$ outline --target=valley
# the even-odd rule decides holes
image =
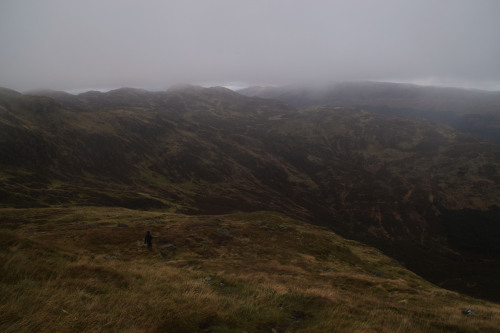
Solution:
[[[499,302],[500,252],[500,146],[496,141],[430,118],[396,114],[413,100],[399,94],[399,105],[366,101],[357,105],[320,103],[294,104],[282,96],[249,97],[221,87],[207,88],[188,86],[157,92],[129,88],[76,95],[52,91],[22,93],[0,89],[0,224],[1,228],[5,322],[29,331],[44,327],[44,316],[52,316],[68,327],[99,327],[110,321],[126,327],[134,305],[130,304],[120,313],[113,307],[115,291],[131,301],[156,292],[182,302],[183,310],[175,310],[169,300],[155,297],[138,303],[142,310],[132,318],[147,331],[159,331],[173,324],[180,331],[239,331],[358,330],[376,326],[380,332],[455,331],[493,331],[498,325],[498,306],[479,299]],[[37,318],[26,321],[15,314],[33,311],[25,301],[15,302],[9,285],[23,291],[27,298],[40,290],[53,290],[59,282],[66,288],[54,293],[51,306]],[[152,254],[145,249],[140,239],[148,228],[160,235]],[[437,117],[447,108],[436,96],[427,110]],[[459,313],[463,307],[476,307],[479,315],[471,319]],[[80,297],[83,303],[57,307],[62,299]],[[104,308],[102,317],[83,318],[79,313],[93,313]],[[175,251],[159,251],[160,244],[174,245]],[[160,313],[168,313],[173,322],[162,322]],[[201,297],[205,305],[197,308],[194,302]],[[496,117],[495,108],[482,107]],[[242,321],[234,313],[253,319]],[[455,117],[470,114],[462,109]],[[368,315],[374,322],[362,322]],[[346,320],[330,321],[332,316]]]

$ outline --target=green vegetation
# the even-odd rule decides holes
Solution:
[[[163,212],[149,212],[107,207],[76,207],[72,208],[2,209],[0,231],[0,332],[73,332],[78,331],[135,332],[348,332],[495,332],[500,326],[500,306],[441,289],[425,281],[374,249],[353,241],[348,241],[329,231],[270,212],[242,213],[214,216],[193,216]],[[155,237],[153,251],[148,251],[142,241],[146,230],[150,230]],[[469,316],[461,314],[463,308],[471,308],[476,312]]]
[[[0,205],[5,228],[18,228],[7,221],[17,221],[24,208],[34,208],[32,215],[45,210],[51,224],[43,227],[58,229],[59,217],[51,214],[53,207],[118,207],[183,214],[225,214],[234,212],[277,211],[295,219],[325,226],[339,234],[377,247],[436,284],[482,298],[499,301],[500,258],[497,243],[499,229],[496,225],[500,199],[500,145],[483,142],[438,123],[417,119],[389,116],[348,107],[313,107],[300,111],[280,101],[246,97],[223,88],[188,87],[164,92],[150,92],[134,89],[120,89],[104,93],[92,92],[76,95],[53,92],[44,92],[53,97],[31,96],[0,89]],[[326,261],[331,254],[322,242],[312,255]],[[82,208],[81,219],[104,219]],[[357,261],[339,249],[350,263]]]

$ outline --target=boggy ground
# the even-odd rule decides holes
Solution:
[[[136,211],[119,208],[77,207],[73,208],[0,209],[0,331],[9,332],[234,332],[498,332],[500,325],[500,305],[468,297],[442,289],[422,279],[374,249],[343,238],[325,229],[303,223],[272,212],[238,213],[216,216],[192,216],[161,212]],[[152,252],[144,244],[145,230],[151,230],[154,237]],[[475,311],[470,315],[461,314],[466,307]]]

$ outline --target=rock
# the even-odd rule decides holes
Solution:
[[[121,222],[116,225],[119,227],[128,227],[128,225],[124,223],[121,223]]]
[[[216,230],[217,235],[223,236],[226,237],[233,237],[232,233],[227,229],[225,228],[217,228],[217,232]]]
[[[384,274],[378,270],[375,269],[371,271],[372,274],[378,277],[384,277]]]
[[[257,220],[255,220],[251,222],[252,224],[257,225],[261,225],[267,221],[259,219]]]
[[[294,320],[298,321],[302,320],[307,316],[309,315],[302,311],[293,311],[291,315],[291,318]]]
[[[462,310],[462,314],[467,316],[472,315],[476,314],[475,313],[475,310],[474,310],[470,308],[467,308]]]
[[[196,231],[204,229],[204,227],[202,226],[192,226],[194,227],[189,227],[188,230],[192,231]]]
[[[158,246],[160,249],[171,250],[175,250],[176,248],[176,246],[172,244],[168,243],[164,244],[162,244]]]
[[[204,281],[205,285],[212,285],[212,277],[210,276],[205,276]]]
[[[104,257],[104,258],[108,260],[112,260],[121,261],[122,260],[121,253],[113,253],[112,255],[108,255]]]
[[[279,224],[278,227],[281,230],[287,230],[296,231],[296,227],[292,226],[284,225],[283,224]]]

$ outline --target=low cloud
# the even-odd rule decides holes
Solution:
[[[26,1],[4,0],[0,5],[0,85],[20,90],[43,88],[69,90],[90,87],[96,88],[130,86],[152,89],[164,89],[173,84],[186,83],[202,84],[208,82],[216,84],[291,84],[295,83],[352,80],[374,80],[410,82],[425,82],[431,80],[449,85],[497,89],[500,81],[500,19],[500,2],[494,0],[458,1],[445,0],[401,1],[392,0],[372,1],[351,0],[341,1],[260,0],[240,2],[228,0],[139,1],[123,0],[73,2],[60,0]]]

